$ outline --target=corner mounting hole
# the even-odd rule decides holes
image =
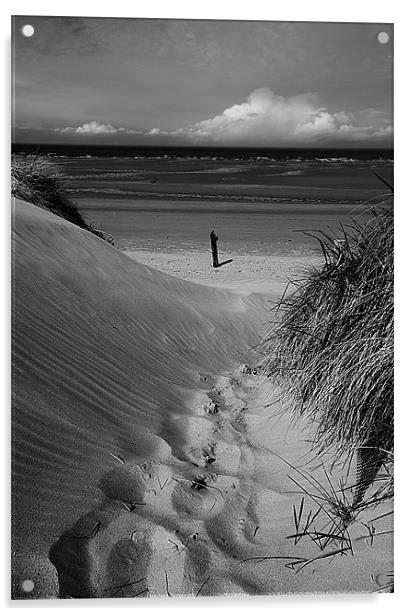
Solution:
[[[30,37],[33,36],[34,32],[34,28],[32,25],[28,24],[27,24],[23,26],[21,30],[22,34],[26,37]]]
[[[34,587],[35,586],[33,581],[29,579],[26,579],[28,580],[24,580],[21,584],[21,587],[24,592],[28,593],[33,591]]]
[[[377,39],[380,44],[385,44],[389,42],[390,38],[388,33],[384,31],[382,31],[377,34]]]

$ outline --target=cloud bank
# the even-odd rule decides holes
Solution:
[[[94,135],[103,134],[105,135],[121,133],[132,134],[136,134],[142,132],[136,130],[123,128],[123,127],[116,128],[110,124],[106,124],[96,121],[92,121],[77,127],[68,127],[57,129],[55,129],[59,132],[63,133],[67,133],[87,135]]]
[[[157,127],[142,130],[120,127],[94,120],[78,126],[55,129],[57,132],[82,136],[113,136],[139,135],[145,143],[176,143],[229,145],[286,146],[308,146],[338,144],[374,143],[390,142],[393,132],[388,113],[370,107],[353,113],[342,110],[332,112],[320,104],[319,94],[313,93],[304,93],[289,97],[277,95],[269,88],[263,87],[253,91],[243,103],[233,105],[214,117],[200,121],[185,128],[170,130]]]
[[[385,116],[376,110],[365,110],[354,114],[341,111],[332,113],[319,104],[319,96],[314,93],[306,93],[286,98],[276,94],[267,87],[254,90],[243,103],[234,105],[224,110],[222,114],[199,122],[187,128],[174,131],[165,131],[158,129],[152,129],[146,134],[153,135],[183,136],[194,142],[235,143],[247,143],[254,142],[269,145],[299,145],[340,141],[351,142],[379,139],[392,136],[392,127]],[[363,123],[366,119],[373,120],[372,124]]]

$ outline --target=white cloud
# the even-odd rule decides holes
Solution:
[[[162,135],[166,135],[173,134],[159,128],[151,128],[147,133],[147,135],[154,136]]]
[[[392,127],[388,126],[384,114],[374,114],[374,121],[372,125],[364,126],[364,116],[370,117],[369,109],[367,114],[360,112],[356,115],[342,110],[332,113],[320,104],[318,95],[314,93],[306,93],[288,97],[276,95],[273,91],[265,87],[253,91],[243,103],[231,106],[215,117],[201,121],[187,128],[169,132],[156,128],[148,131],[148,135],[184,136],[195,142],[205,141],[217,143],[241,143],[265,143],[269,145],[293,145],[335,141],[348,141],[352,142],[392,135]]]
[[[84,123],[83,125],[76,127],[67,127],[60,129],[55,129],[59,132],[65,133],[82,134],[92,135],[103,134],[115,134],[119,133],[136,134],[141,133],[141,131],[131,129],[127,129],[122,127],[117,128],[109,124],[104,124],[97,121],[92,121],[89,123]]]
[[[345,111],[341,111],[333,114],[334,117],[337,121],[342,123],[342,124],[346,123],[347,124],[353,121],[353,114],[347,113]]]

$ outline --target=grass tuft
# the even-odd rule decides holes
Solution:
[[[21,199],[39,207],[50,211],[55,214],[88,231],[114,245],[114,239],[85,221],[77,207],[69,198],[64,174],[58,164],[46,156],[30,155],[22,156],[13,154],[11,164],[11,192],[14,197]]]
[[[359,485],[357,502],[361,501],[368,486],[372,484],[379,470],[393,450],[393,199],[391,195],[371,208],[366,223],[353,219],[351,225],[340,228],[338,235],[321,231],[314,233],[322,249],[323,264],[308,271],[304,277],[294,283],[295,291],[283,298],[275,308],[277,315],[266,341],[268,352],[267,371],[270,377],[280,378],[289,397],[294,413],[306,416],[316,427],[315,445],[322,452],[332,445],[341,456],[357,450]],[[388,480],[387,496],[391,496],[392,481]]]

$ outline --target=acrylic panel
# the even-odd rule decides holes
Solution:
[[[18,16],[12,18],[12,283],[12,599],[189,597],[341,592],[352,593],[393,592],[393,24],[48,17]]]

